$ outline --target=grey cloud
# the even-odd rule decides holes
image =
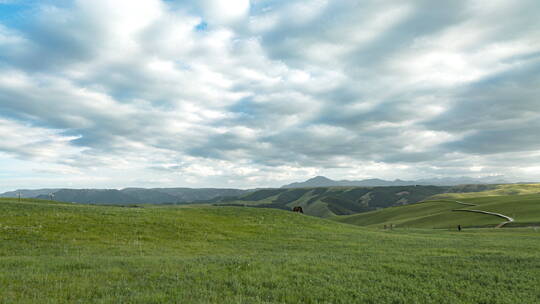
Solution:
[[[514,127],[502,130],[492,130],[474,131],[474,133],[466,136],[459,141],[446,143],[444,147],[449,150],[465,152],[465,153],[492,154],[509,152],[526,151],[536,151],[540,150],[540,143],[538,140],[539,136],[540,124],[536,119],[534,122],[529,122],[528,126],[520,127]]]
[[[458,131],[464,131],[508,123],[521,123],[522,119],[538,115],[540,108],[540,103],[538,99],[540,88],[540,60],[534,60],[524,62],[517,67],[501,73],[487,77],[466,87],[454,97],[454,103],[450,104],[451,108],[440,116],[426,123],[428,127],[441,130]]]
[[[412,7],[411,12],[400,22],[394,25],[389,29],[376,34],[374,39],[358,44],[349,38],[354,35],[356,30],[360,30],[366,26],[365,22],[371,20],[375,14],[379,14],[391,9],[396,5],[405,5],[400,1],[383,3],[375,1],[333,1],[328,3],[318,17],[306,23],[300,23],[295,18],[281,19],[278,26],[262,35],[262,41],[266,49],[273,58],[280,60],[285,60],[290,64],[304,66],[308,63],[305,59],[306,50],[313,48],[323,48],[325,43],[330,45],[351,48],[346,54],[344,58],[328,58],[328,64],[346,68],[354,73],[360,70],[369,74],[369,68],[375,65],[380,66],[393,54],[411,46],[415,40],[435,33],[467,17],[464,11],[466,1],[438,2],[419,0],[405,3]],[[288,5],[299,4],[295,0]]]
[[[426,0],[414,1],[412,11],[405,19],[395,25],[390,29],[380,34],[366,45],[360,45],[354,48],[346,60],[347,64],[346,66],[350,74],[359,77],[372,74],[369,70],[379,65],[386,72],[392,72],[392,66],[384,66],[389,58],[413,46],[414,42],[425,37],[429,37],[461,21],[466,17],[464,11],[466,1],[437,2]]]
[[[390,101],[382,102],[372,107],[368,106],[367,109],[356,109],[347,105],[333,105],[327,104],[323,110],[317,122],[344,127],[359,132],[371,132],[370,126],[382,123],[400,123],[416,117],[415,109],[411,108],[409,104],[403,100]]]
[[[540,149],[537,138],[540,127],[540,99],[540,61],[527,60],[516,68],[484,79],[469,86],[457,96],[450,109],[441,115],[426,123],[426,127],[460,134],[463,133],[463,139],[443,144],[443,147],[450,151],[455,150],[470,153],[490,154],[514,151],[531,151]]]
[[[93,22],[86,16],[81,16],[79,11],[74,11],[69,8],[61,8],[53,6],[43,5],[42,9],[30,10],[20,22],[20,27],[16,32],[21,39],[18,44],[4,46],[0,45],[3,54],[0,58],[11,65],[30,71],[46,71],[54,73],[60,72],[60,68],[66,65],[88,61],[95,57],[104,46],[99,44],[104,41],[105,29],[98,27],[99,23]]]

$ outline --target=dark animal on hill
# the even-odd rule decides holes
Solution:
[[[303,213],[303,211],[302,207],[298,206],[294,207],[292,211],[295,212]]]

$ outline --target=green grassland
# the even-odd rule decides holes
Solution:
[[[492,196],[524,195],[529,194],[540,194],[540,184],[502,184],[500,185],[495,185],[493,189],[489,189],[484,191],[467,192],[453,193],[445,193],[434,195],[431,199],[455,199],[470,198]]]
[[[512,217],[515,221],[503,227],[528,226],[540,226],[540,185],[500,185],[494,190],[472,193],[450,193],[434,196],[432,200],[409,205],[383,209],[365,213],[331,218],[337,221],[362,226],[371,226],[380,227],[393,224],[399,227],[432,228],[446,228],[460,226],[467,227],[494,227],[505,220],[497,216],[484,214],[453,211],[457,209],[468,210],[479,210],[498,213]],[[459,204],[460,202],[474,206]],[[507,195],[510,194],[521,194],[523,195]],[[523,193],[537,193],[535,194],[522,194]]]
[[[540,231],[526,228],[506,229],[468,229],[460,233],[444,230],[401,229],[387,230],[365,228],[276,209],[199,206],[184,208],[162,206],[137,208],[67,204],[35,200],[0,199],[0,303],[536,303],[540,302]]]

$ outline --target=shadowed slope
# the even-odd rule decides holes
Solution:
[[[455,192],[478,191],[490,188],[484,185],[464,185],[452,187],[428,186],[402,186],[380,187],[327,187],[311,188],[267,189],[260,190],[237,197],[219,199],[216,204],[224,206],[244,206],[270,208],[289,210],[296,206],[301,206],[306,214],[321,217],[330,217],[336,215],[347,215],[371,211],[376,209],[409,204],[418,202],[436,194],[448,192]]]

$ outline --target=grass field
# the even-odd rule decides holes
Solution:
[[[403,206],[381,209],[377,211],[333,218],[334,220],[355,225],[380,227],[393,224],[399,227],[430,228],[455,228],[458,224],[464,227],[493,227],[506,220],[497,216],[466,212],[455,212],[454,209],[479,210],[503,214],[514,218],[515,222],[505,225],[505,227],[526,226],[540,226],[540,194],[530,194],[528,195],[517,195],[491,196],[467,198],[459,198],[458,202],[450,198],[443,200],[434,200]],[[475,205],[469,206],[457,203],[459,202]]]
[[[483,191],[476,192],[448,193],[438,194],[431,197],[433,199],[458,199],[471,198],[493,196],[502,196],[519,195],[536,194],[540,194],[540,184],[502,184],[500,185],[496,185],[494,189]]]
[[[275,209],[220,207],[158,207],[130,208],[53,203],[46,201],[1,199],[0,207],[0,303],[319,303],[540,303],[540,231],[526,228],[506,229],[468,229],[460,233],[446,230],[398,229],[389,231],[359,227]]]

